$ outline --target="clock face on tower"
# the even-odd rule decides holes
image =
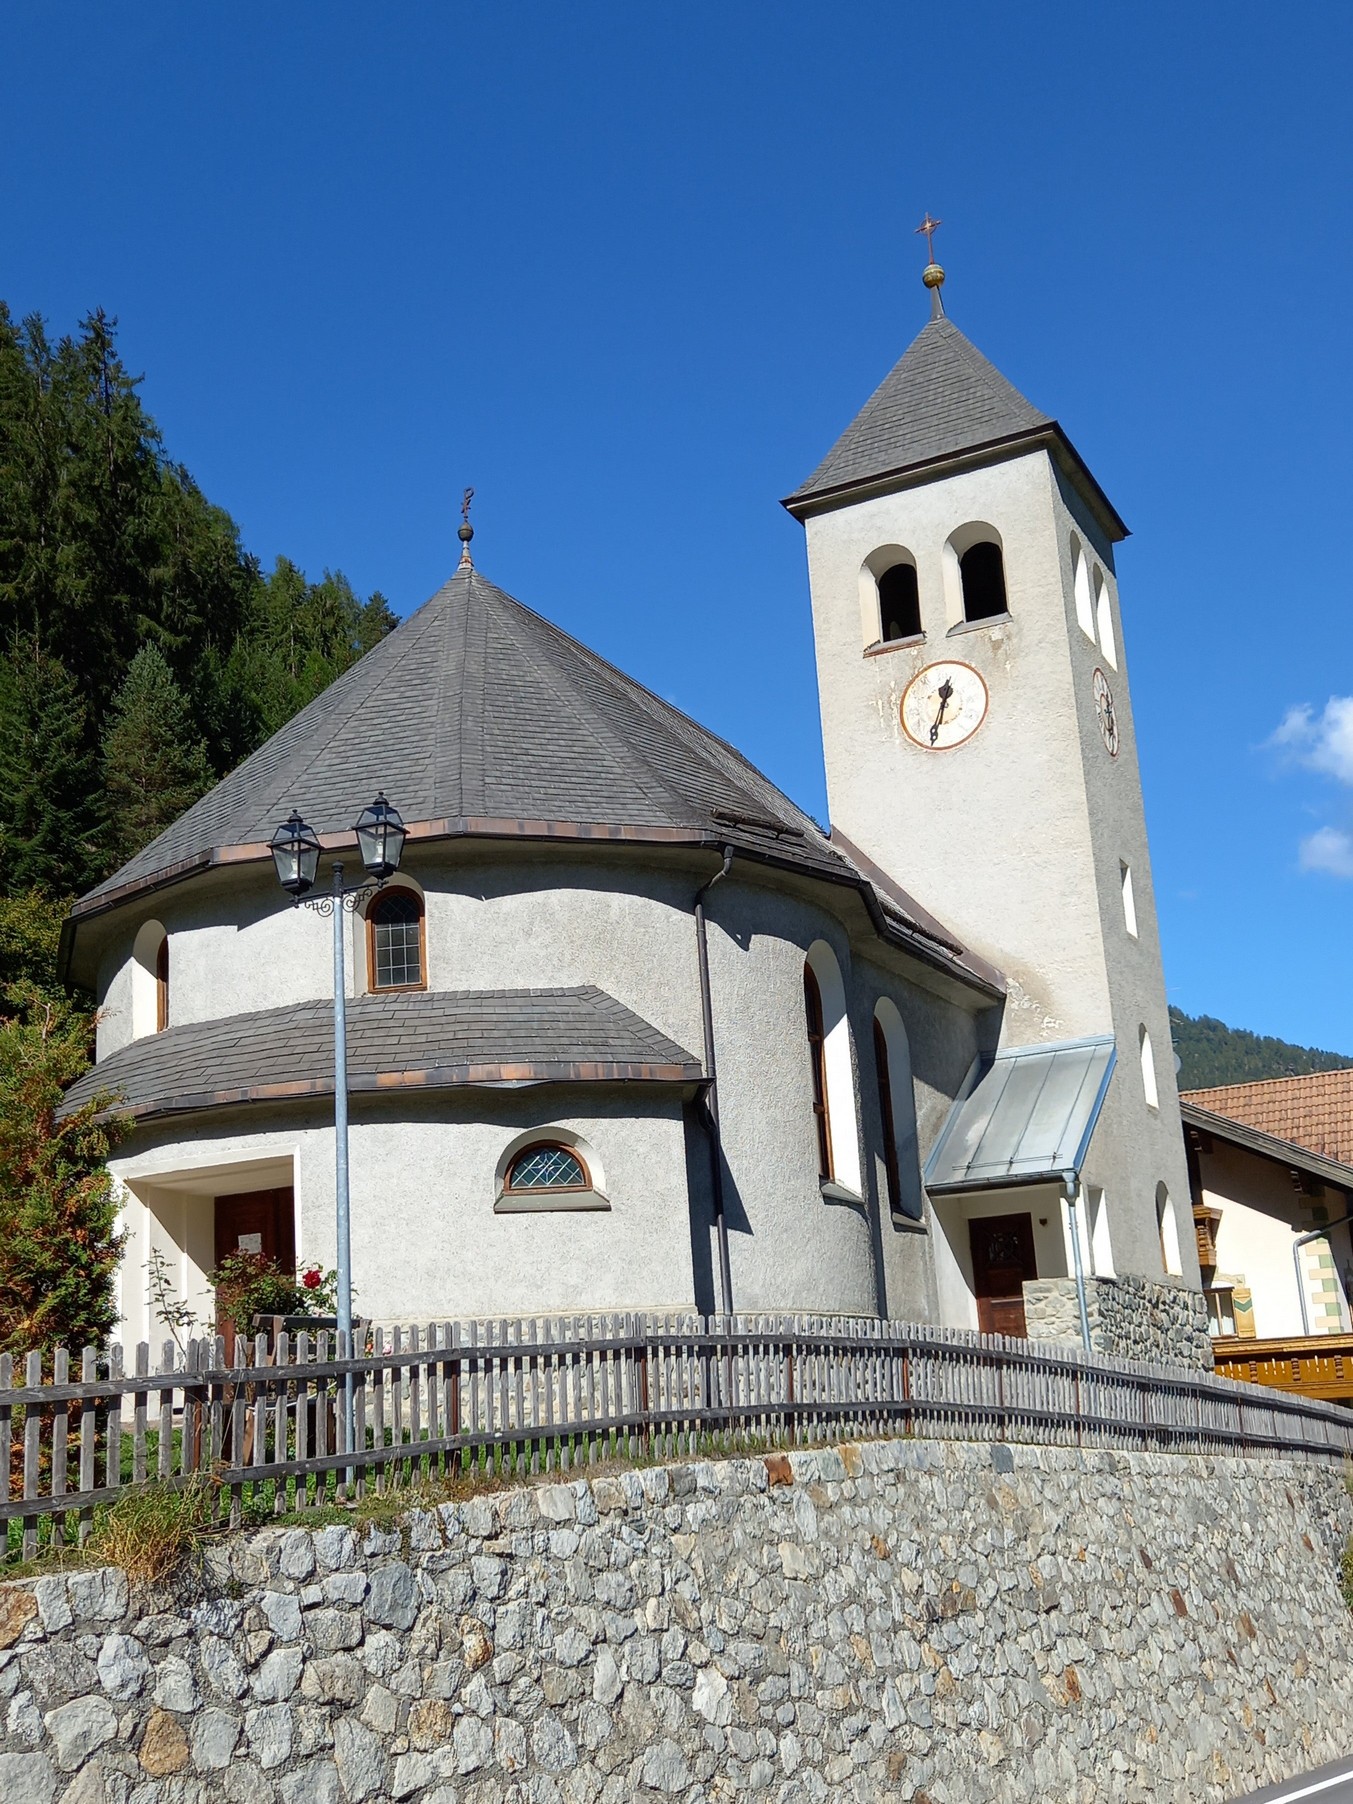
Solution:
[[[1097,719],[1104,743],[1111,756],[1116,757],[1119,749],[1119,732],[1112,692],[1107,677],[1101,668],[1096,667],[1093,674],[1093,693]]]
[[[952,749],[968,740],[982,724],[988,707],[988,691],[982,676],[968,664],[947,660],[926,666],[911,680],[902,698],[900,711],[902,727],[912,741],[926,750]]]

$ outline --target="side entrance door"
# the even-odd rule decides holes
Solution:
[[[1025,1213],[978,1218],[970,1221],[970,1235],[979,1331],[1023,1338],[1027,1333],[1022,1284],[1037,1277],[1031,1215]]]
[[[273,1260],[287,1272],[295,1271],[294,1218],[294,1190],[289,1186],[215,1198],[215,1261],[218,1267],[224,1258],[238,1252],[258,1253]],[[221,1320],[217,1329],[226,1338],[228,1358],[232,1355],[235,1325]]]

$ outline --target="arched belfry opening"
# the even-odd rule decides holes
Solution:
[[[899,562],[886,569],[878,579],[878,589],[881,641],[886,643],[919,636],[921,632],[920,598],[917,571],[913,563]]]
[[[982,540],[972,545],[960,555],[959,564],[963,598],[964,619],[969,623],[1004,615],[1009,612],[1002,550],[999,544],[990,540]]]

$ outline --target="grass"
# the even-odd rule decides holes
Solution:
[[[123,1569],[132,1583],[147,1586],[159,1585],[172,1577],[198,1548],[202,1534],[211,1526],[214,1500],[212,1483],[203,1475],[179,1490],[152,1482],[129,1489],[98,1517],[84,1553],[89,1563],[114,1565]]]
[[[560,1483],[655,1466],[675,1457],[688,1460],[756,1456],[787,1444],[778,1436],[702,1434],[677,1453],[631,1447],[617,1435],[598,1443],[597,1457],[589,1461],[583,1443],[568,1442],[571,1466],[560,1469],[561,1441],[509,1448],[470,1449],[459,1468],[440,1469],[432,1455],[416,1453],[417,1443],[405,1443],[405,1457],[390,1459],[391,1477],[378,1489],[373,1469],[361,1498],[338,1498],[335,1474],[261,1480],[241,1487],[239,1530],[245,1532],[272,1525],[316,1528],[336,1523],[390,1532],[408,1513],[532,1483]],[[200,1474],[175,1488],[153,1479],[131,1485],[131,1436],[124,1434],[120,1465],[127,1488],[115,1503],[98,1507],[87,1543],[80,1545],[76,1518],[40,1517],[38,1557],[22,1560],[22,1521],[9,1521],[0,1559],[0,1573],[6,1580],[87,1565],[110,1564],[122,1567],[137,1584],[163,1583],[190,1560],[205,1541],[229,1532],[230,1501],[211,1474]],[[147,1447],[147,1469],[156,1470],[158,1446]],[[180,1435],[175,1430],[172,1465],[179,1463]],[[298,1508],[298,1485],[302,1487],[306,1504]],[[550,1470],[544,1469],[547,1449],[553,1458]],[[282,1487],[282,1509],[277,1508],[279,1482]],[[534,1456],[539,1470],[527,1471]]]

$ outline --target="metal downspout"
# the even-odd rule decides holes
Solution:
[[[706,1083],[705,1102],[710,1128],[713,1198],[718,1251],[721,1313],[731,1317],[733,1308],[731,1269],[724,1194],[722,1150],[704,899],[711,888],[729,874],[735,853],[731,845],[724,845],[722,867],[697,893],[694,902],[703,1033],[703,1060]]]
[[[1353,1221],[1353,1211],[1322,1226],[1295,1237],[1292,1244],[1294,1268],[1302,1317],[1304,1337],[1312,1337],[1306,1284],[1301,1265],[1300,1252],[1303,1247],[1313,1241],[1325,1237],[1332,1229]]]
[[[1077,1203],[1079,1187],[1079,1173],[1067,1171],[1063,1175],[1072,1244],[1076,1287],[1083,1346],[1087,1353],[1092,1351],[1085,1278],[1079,1227]]]

